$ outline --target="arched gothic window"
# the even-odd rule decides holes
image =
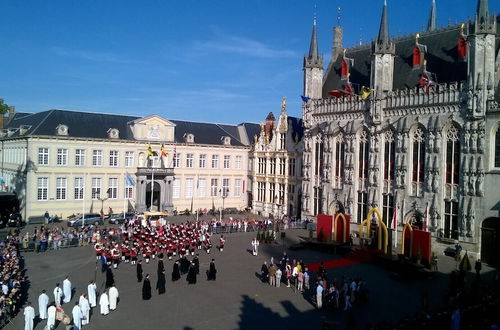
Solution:
[[[335,148],[335,157],[334,174],[335,182],[339,185],[341,181],[341,180],[344,176],[344,168],[345,146],[344,139],[342,134],[340,134],[336,137]],[[336,186],[339,188],[341,187]]]
[[[453,125],[446,131],[446,144],[445,179],[447,184],[455,184],[455,185],[459,183],[459,174],[460,152],[459,129]]]
[[[388,130],[385,135],[384,150],[384,180],[393,181],[394,179],[395,148],[394,134],[392,130]]]
[[[359,138],[358,161],[358,174],[360,179],[362,179],[367,178],[368,170],[368,158],[369,154],[368,134],[366,130],[364,130],[360,133]]]
[[[425,133],[423,129],[419,127],[414,132],[412,138],[413,147],[412,158],[412,181],[416,183],[422,183],[424,180],[425,155]]]

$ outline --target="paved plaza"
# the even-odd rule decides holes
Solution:
[[[248,252],[254,232],[226,234],[226,247],[222,253],[214,248],[209,256],[204,251],[200,251],[200,272],[197,285],[188,285],[184,276],[177,282],[170,282],[173,261],[165,260],[167,280],[167,293],[161,296],[154,291],[151,301],[143,301],[141,297],[142,283],[137,283],[134,266],[122,263],[114,273],[120,299],[117,310],[106,316],[101,316],[97,306],[86,329],[268,329],[279,327],[286,329],[297,329],[302,328],[319,329],[325,320],[337,322],[343,326],[346,321],[346,312],[317,311],[308,295],[304,296],[283,285],[277,289],[261,282],[258,277],[262,263],[273,255],[277,261],[285,249],[308,235],[303,229],[289,229],[285,240],[279,244],[261,244],[257,258]],[[431,280],[394,280],[390,273],[371,263],[361,263],[329,270],[329,280],[361,276],[368,282],[368,300],[366,304],[355,303],[353,309],[357,319],[357,325],[361,326],[386,320],[390,321],[419,312],[422,306],[421,297],[425,292],[429,292],[431,309],[439,307],[444,302],[442,297],[447,289],[448,272],[454,267],[454,260],[442,255],[439,262],[440,272]],[[38,313],[38,296],[42,289],[46,289],[52,301],[55,283],[61,283],[68,274],[75,290],[71,303],[62,306],[69,315],[75,302],[86,289],[89,280],[96,278],[99,292],[103,289],[105,277],[96,261],[93,247],[70,248],[42,253],[29,252],[23,253],[30,285],[28,300],[33,302]],[[331,254],[303,249],[287,252],[292,259],[302,259],[307,263],[334,259],[339,257]],[[216,282],[207,281],[205,274],[211,258],[215,258],[218,271]],[[151,285],[155,289],[157,260],[153,260],[148,264],[144,264],[144,271],[151,274]],[[21,312],[6,329],[23,329],[24,319]],[[34,329],[43,329],[47,321],[41,321]],[[218,242],[218,235],[214,235],[213,242]],[[62,324],[56,329],[65,329]],[[28,226],[25,230],[34,229]]]

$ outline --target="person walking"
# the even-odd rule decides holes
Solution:
[[[210,263],[209,269],[207,273],[207,280],[211,280],[215,281],[216,279],[216,275],[217,271],[215,265],[215,259],[212,259]]]
[[[146,274],[145,278],[143,282],[142,292],[142,296],[143,300],[150,300],[152,295],[151,292],[151,284],[149,278],[149,274]]]
[[[35,311],[33,307],[32,306],[31,302],[28,302],[27,305],[24,310],[25,321],[25,325],[24,329],[27,330],[33,330],[34,326],[33,322],[35,317]]]
[[[73,322],[73,329],[76,330],[80,330],[82,327],[82,320],[84,317],[84,316],[79,306],[79,302],[75,302],[75,305],[72,310]]]
[[[72,284],[70,280],[69,281],[69,276],[66,276],[65,280],[63,282],[63,301],[64,303],[68,303],[71,301],[72,291]]]
[[[157,287],[158,293],[159,295],[164,294],[166,291],[166,281],[165,272],[164,270],[160,273],[158,273],[158,277],[157,284],[156,289]]]
[[[48,307],[47,314],[47,324],[46,326],[48,330],[52,330],[55,326],[56,308],[54,304],[52,304]]]
[[[109,299],[108,295],[106,291],[105,291],[101,294],[99,302],[100,308],[100,312],[102,315],[106,315],[109,314]]]
[[[56,307],[62,306],[61,305],[63,293],[62,289],[59,286],[59,282],[58,284],[57,282],[56,287],[53,292],[54,296],[55,303]]]
[[[96,291],[97,287],[94,281],[91,280],[87,288],[88,292],[88,298],[90,306],[91,307],[96,307],[97,304],[96,299]]]
[[[317,308],[320,309],[322,308],[323,288],[322,284],[318,280],[316,291],[316,298]]]
[[[109,299],[109,307],[111,311],[114,311],[116,308],[119,295],[119,293],[115,285],[113,285],[109,290],[109,295],[108,293]]]
[[[142,282],[143,278],[143,271],[142,264],[142,260],[138,260],[136,267],[137,282]]]
[[[275,275],[276,279],[276,287],[278,287],[279,289],[280,286],[282,274],[282,272],[280,268],[277,268],[276,271]]]
[[[80,296],[79,301],[79,305],[83,315],[82,324],[82,325],[86,325],[89,324],[90,312],[90,306],[89,301],[87,298],[87,294],[84,293]]]
[[[47,309],[49,302],[49,298],[45,290],[42,290],[42,292],[39,297],[38,301],[39,307],[39,317],[42,321],[43,320],[47,319]]]

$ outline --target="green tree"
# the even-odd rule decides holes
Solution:
[[[0,114],[3,114],[9,111],[9,107],[8,105],[4,103],[4,100],[0,98]]]

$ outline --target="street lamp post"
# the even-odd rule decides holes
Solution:
[[[219,192],[221,194],[222,202],[222,208],[220,212],[220,220],[221,222],[223,217],[224,203],[225,200],[228,196],[228,188],[222,188],[224,189],[220,189]]]
[[[109,197],[109,188],[107,192],[106,191],[107,197],[101,198],[101,197],[99,194],[98,200],[101,201],[101,217],[104,223],[104,207],[103,209],[104,201],[106,201]]]

